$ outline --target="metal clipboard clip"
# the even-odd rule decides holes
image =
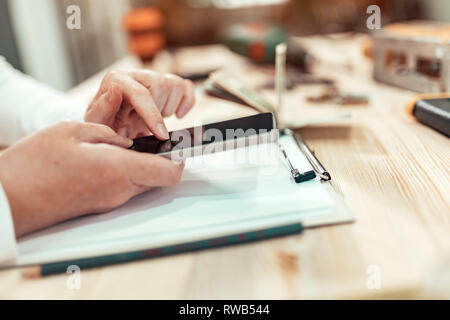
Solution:
[[[331,174],[327,171],[309,148],[302,138],[294,133],[291,129],[286,128],[286,129],[281,130],[281,134],[285,135],[289,135],[293,137],[302,153],[303,153],[311,165],[316,174],[320,177],[321,181],[331,181]]]

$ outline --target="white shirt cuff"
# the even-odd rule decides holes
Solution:
[[[25,75],[14,69],[0,56],[0,145],[11,145],[26,136],[66,119],[74,120],[83,122],[86,107],[80,105],[62,93],[55,90]]]
[[[10,263],[16,260],[18,253],[16,240],[12,218],[9,203],[7,199],[6,195],[0,182],[0,266]]]

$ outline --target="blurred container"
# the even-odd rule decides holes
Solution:
[[[164,30],[165,22],[165,18],[161,10],[153,7],[148,7],[144,8],[140,8],[134,9],[125,15],[122,21],[123,28],[129,34],[128,45],[131,52],[139,57],[144,61],[152,58],[161,50],[166,46],[166,38]]]

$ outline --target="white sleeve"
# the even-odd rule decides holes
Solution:
[[[66,119],[82,121],[87,106],[81,106],[68,99],[64,94],[42,84],[12,68],[1,56],[0,59],[0,145],[10,145],[23,137],[61,121]]]
[[[9,204],[3,189],[0,182],[0,266],[7,263],[15,260],[17,256],[17,247],[15,234]]]

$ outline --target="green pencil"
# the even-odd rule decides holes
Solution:
[[[222,247],[268,239],[296,234],[300,234],[303,229],[302,223],[298,223],[289,225],[280,226],[272,228],[209,239],[196,241],[180,244],[145,250],[87,258],[51,263],[30,267],[24,270],[23,276],[27,278],[34,278],[62,273],[66,273],[69,266],[75,265],[82,269],[87,269],[147,259],[181,253],[198,251],[206,249]]]

